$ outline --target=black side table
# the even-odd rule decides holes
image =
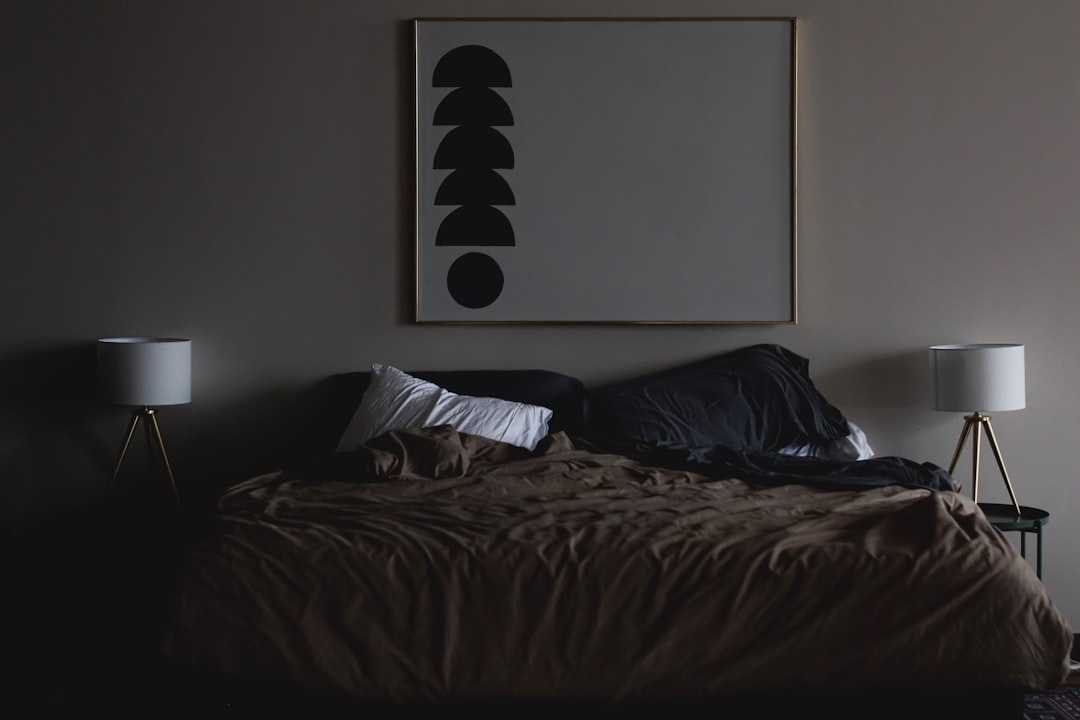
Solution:
[[[1020,506],[1021,515],[1017,516],[1015,507],[1011,504],[985,503],[978,503],[979,507],[994,526],[1003,531],[1019,531],[1021,555],[1026,558],[1026,535],[1033,532],[1036,536],[1036,569],[1037,575],[1041,580],[1042,560],[1042,529],[1049,521],[1049,511],[1027,506]]]

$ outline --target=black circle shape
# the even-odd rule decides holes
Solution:
[[[490,305],[500,296],[504,283],[504,278],[501,268],[494,259],[484,253],[472,252],[461,256],[452,263],[447,273],[447,288],[452,298],[461,306],[472,309],[479,309]]]

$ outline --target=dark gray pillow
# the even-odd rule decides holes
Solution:
[[[828,445],[850,433],[846,418],[817,391],[809,375],[809,360],[777,344],[760,344],[731,351],[702,360],[593,390],[589,397],[588,433],[600,437],[665,446],[697,448],[723,446],[737,450],[761,450],[775,452],[795,443]]]

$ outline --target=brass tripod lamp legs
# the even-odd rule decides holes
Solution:
[[[973,500],[978,503],[980,451],[980,443],[982,430],[984,425],[989,442],[1018,517],[1021,515],[1021,510],[1003,460],[992,426],[990,417],[979,412],[965,416],[965,423],[953,455],[948,471],[951,476],[954,471],[965,442],[970,433],[972,437],[972,474]]]
[[[155,449],[160,452],[177,508],[181,508],[181,502],[164,444],[163,439],[156,417],[156,411],[148,407],[144,407],[139,410],[134,411],[114,471],[112,479],[115,484],[131,441],[140,419],[144,419],[148,456],[148,462],[152,459]]]

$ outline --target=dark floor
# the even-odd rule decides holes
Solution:
[[[0,606],[3,640],[0,645],[5,670],[3,700],[28,708],[45,708],[115,692],[119,687],[139,687],[156,671],[153,664],[183,535],[179,514],[141,512],[123,503],[83,509],[27,531],[7,532],[0,553],[5,574]]]

